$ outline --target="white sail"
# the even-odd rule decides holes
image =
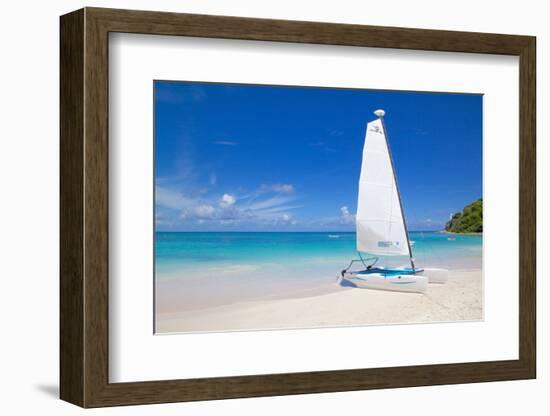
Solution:
[[[401,206],[389,151],[382,120],[380,118],[368,123],[363,152],[362,165],[359,184],[358,203],[356,218],[357,250],[361,252],[379,255],[409,255],[409,248]]]

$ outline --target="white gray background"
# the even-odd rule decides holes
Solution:
[[[547,393],[550,386],[550,365],[543,352],[548,325],[545,319],[543,302],[550,297],[543,280],[543,234],[550,231],[540,214],[548,204],[543,201],[544,160],[550,160],[549,148],[543,141],[544,103],[550,94],[544,75],[546,58],[550,55],[550,29],[544,2],[525,0],[521,2],[489,1],[484,2],[465,0],[459,3],[417,0],[413,2],[404,0],[379,2],[341,0],[337,2],[283,0],[273,1],[232,0],[223,2],[212,0],[148,1],[88,1],[53,0],[48,2],[21,1],[4,4],[0,21],[3,58],[0,67],[0,117],[2,129],[0,159],[2,202],[0,206],[1,281],[0,312],[2,333],[0,345],[0,412],[8,414],[38,413],[62,415],[77,414],[83,410],[57,400],[58,368],[58,123],[59,52],[58,16],[83,6],[95,6],[288,19],[537,35],[538,39],[538,73],[539,247],[538,251],[539,265],[539,353],[538,380],[361,392],[145,406],[86,411],[90,414],[210,415],[215,414],[267,415],[310,413],[321,415],[378,413],[419,415],[512,414],[546,414],[550,405]]]

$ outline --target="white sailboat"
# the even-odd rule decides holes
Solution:
[[[349,266],[340,273],[339,280],[340,285],[346,283],[356,287],[408,292],[425,292],[431,279],[425,273],[429,271],[429,275],[434,275],[433,282],[444,282],[447,278],[447,271],[443,269],[422,269],[416,267],[413,257],[394,168],[383,118],[385,114],[384,110],[377,110],[373,113],[379,118],[368,123],[363,151],[361,172],[359,181],[358,204],[356,218],[356,246],[360,259],[350,261]],[[375,267],[379,256],[408,256],[410,267],[391,268]],[[360,270],[352,270],[358,263],[362,266]],[[364,258],[361,253],[376,256]]]

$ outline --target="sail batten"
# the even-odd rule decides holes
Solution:
[[[366,253],[380,255],[410,255],[410,250],[408,242],[402,209],[383,123],[380,118],[367,124],[359,184],[358,203],[356,218],[357,250]]]

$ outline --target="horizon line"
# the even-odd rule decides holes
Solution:
[[[268,232],[273,233],[281,233],[285,232],[290,233],[307,233],[305,232],[314,233],[357,233],[353,230],[155,230],[155,233],[161,232],[168,233],[180,233],[189,232],[206,233],[210,232],[215,233],[227,232],[242,233],[264,233]],[[443,229],[441,230],[411,230],[408,232],[439,232],[446,231]]]

